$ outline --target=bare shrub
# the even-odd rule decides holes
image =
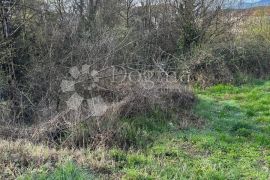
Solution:
[[[212,50],[210,49],[200,49],[195,51],[193,55],[186,57],[189,59],[189,63],[187,63],[187,67],[186,71],[188,72],[189,76],[189,83],[193,84],[197,84],[203,87],[211,86],[211,85],[223,83],[229,83],[233,82],[233,74],[228,66],[224,60],[222,56],[215,56]]]
[[[176,85],[169,84],[157,85],[153,88],[149,90],[144,89],[144,87],[139,83],[135,84],[121,84],[120,87],[115,87],[114,91],[117,91],[120,96],[125,96],[120,101],[116,102],[111,102],[111,104],[104,115],[100,117],[95,118],[91,117],[87,119],[81,123],[77,123],[78,126],[72,129],[76,131],[72,133],[73,137],[69,140],[75,140],[75,142],[65,141],[64,143],[68,144],[70,143],[73,145],[83,145],[87,144],[94,147],[103,146],[109,146],[116,145],[113,143],[119,143],[119,139],[118,133],[121,122],[119,120],[125,117],[135,117],[144,114],[153,112],[155,109],[159,108],[164,112],[169,109],[174,110],[179,113],[184,112],[184,110],[190,109],[193,105],[195,101],[194,95],[189,91]]]
[[[90,116],[81,109],[79,111],[67,110],[60,113],[50,120],[46,122],[41,122],[30,128],[20,129],[15,133],[9,128],[5,128],[4,136],[7,136],[17,138],[25,138],[30,139],[35,142],[44,142],[48,143],[52,146],[82,147],[89,146],[93,148],[100,147],[104,147],[123,144],[120,131],[121,131],[121,123],[120,119],[139,116],[145,114],[149,114],[157,110],[163,111],[165,113],[176,113],[179,124],[186,125],[189,117],[193,122],[195,118],[191,115],[188,115],[196,99],[192,92],[189,90],[176,84],[168,83],[164,83],[156,84],[152,89],[145,89],[142,83],[127,83],[111,88],[122,97],[120,101],[111,101],[104,115],[97,117]]]

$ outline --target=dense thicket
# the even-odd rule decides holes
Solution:
[[[61,81],[67,77],[70,67],[76,66],[80,67],[85,64],[90,64],[91,68],[99,70],[110,65],[124,65],[138,70],[160,68],[164,70],[174,69],[180,74],[189,74],[189,80],[203,82],[202,85],[220,82],[229,82],[236,71],[249,72],[250,64],[257,64],[252,71],[259,76],[267,72],[268,61],[260,61],[265,58],[258,55],[266,50],[269,43],[262,38],[254,37],[254,41],[259,42],[260,47],[248,42],[241,46],[240,40],[235,38],[246,32],[236,25],[242,20],[244,11],[224,10],[226,2],[222,0],[143,0],[139,2],[134,0],[55,0],[51,1],[31,0],[0,0],[1,17],[0,58],[0,105],[4,122],[29,122],[48,119],[63,111],[66,98],[64,97],[60,87]],[[250,53],[249,47],[258,54]]]

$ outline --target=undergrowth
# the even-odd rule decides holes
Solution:
[[[18,180],[37,180],[35,179],[42,180],[89,180],[94,179],[94,176],[92,175],[88,172],[87,171],[77,167],[73,162],[69,161],[57,167],[52,171],[51,171],[46,167],[45,166],[40,169],[37,171],[31,172],[18,178]]]
[[[123,179],[269,179],[270,155],[270,103],[270,81],[258,81],[254,83],[236,87],[231,85],[220,85],[214,86],[205,90],[197,90],[199,101],[193,112],[208,121],[205,128],[199,129],[192,128],[182,131],[171,129],[160,134],[155,140],[153,146],[141,151],[131,151],[126,152],[118,149],[111,150],[111,155],[114,159],[117,165],[115,171],[119,171],[123,173]]]
[[[75,163],[61,164],[51,171],[47,171],[42,167],[38,168],[38,172],[31,172],[21,177],[32,179],[68,179],[71,177],[82,179],[90,179],[94,177],[83,168],[88,163],[99,177],[99,179],[210,179],[269,179],[270,155],[270,81],[258,81],[254,83],[239,86],[225,85],[217,85],[204,90],[197,89],[196,93],[199,99],[197,104],[193,111],[194,114],[204,119],[206,123],[202,128],[196,128],[180,129],[173,117],[169,118],[159,113],[153,114],[152,116],[132,118],[122,120],[122,136],[129,144],[130,149],[121,149],[116,146],[108,150],[102,149],[98,149],[93,151],[81,150],[82,157],[76,160],[80,162],[76,166]],[[180,121],[185,117],[179,117],[178,121]]]

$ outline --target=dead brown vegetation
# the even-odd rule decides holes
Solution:
[[[87,146],[95,147],[116,145],[118,140],[119,140],[118,133],[121,118],[130,117],[134,117],[152,112],[157,108],[168,113],[176,113],[179,123],[184,127],[188,126],[189,123],[199,124],[198,119],[194,119],[190,111],[194,104],[196,99],[192,92],[186,88],[180,86],[176,84],[167,83],[157,84],[152,89],[147,89],[140,83],[121,84],[113,89],[118,92],[119,96],[124,97],[119,101],[110,102],[110,104],[104,115],[100,117],[96,117],[88,116],[81,111],[77,112],[72,110],[62,112],[47,122],[41,122],[30,127],[26,128],[2,128],[0,136],[7,138],[15,139],[20,138],[25,138],[30,140],[33,142],[39,142],[48,143],[52,146],[82,147]]]

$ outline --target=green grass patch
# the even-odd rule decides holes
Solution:
[[[149,179],[205,179],[209,180],[226,179],[258,179],[265,180],[270,178],[270,81],[259,81],[255,83],[240,86],[224,85],[219,85],[203,90],[196,89],[196,92],[199,100],[193,111],[195,115],[200,117],[206,121],[205,126],[199,129],[191,128],[184,130],[178,129],[174,119],[158,111],[145,116],[123,119],[120,134],[123,142],[128,143],[126,150],[115,148],[108,150],[108,156],[113,162],[113,166],[111,166],[110,176],[125,179],[136,179],[140,180]],[[23,177],[26,179],[90,179],[95,177],[71,162],[61,165],[52,171],[45,168],[37,172],[33,172]],[[180,122],[182,118],[178,118]]]
[[[123,179],[269,179],[270,157],[270,82],[265,82],[259,81],[255,83],[240,86],[224,85],[219,85],[203,90],[196,90],[199,100],[198,104],[194,109],[194,113],[206,120],[206,127],[201,129],[175,130],[168,128],[169,120],[156,123],[155,117],[150,121],[156,124],[149,123],[149,119],[140,119],[139,123],[134,127],[140,127],[139,129],[149,132],[156,132],[154,137],[151,141],[152,145],[142,150],[133,150],[125,151],[115,150],[111,151],[111,156],[114,158],[118,168],[117,172],[123,173]],[[142,133],[138,135],[132,132],[132,137],[139,139],[144,137]],[[133,132],[138,132],[137,129]]]
[[[77,167],[78,166],[74,163],[69,161],[69,162],[59,165],[58,167],[53,170],[45,166],[42,168],[36,171],[27,173],[27,174],[22,176],[17,179],[19,180],[64,180],[88,180],[95,179],[94,176],[85,170],[81,168]]]

